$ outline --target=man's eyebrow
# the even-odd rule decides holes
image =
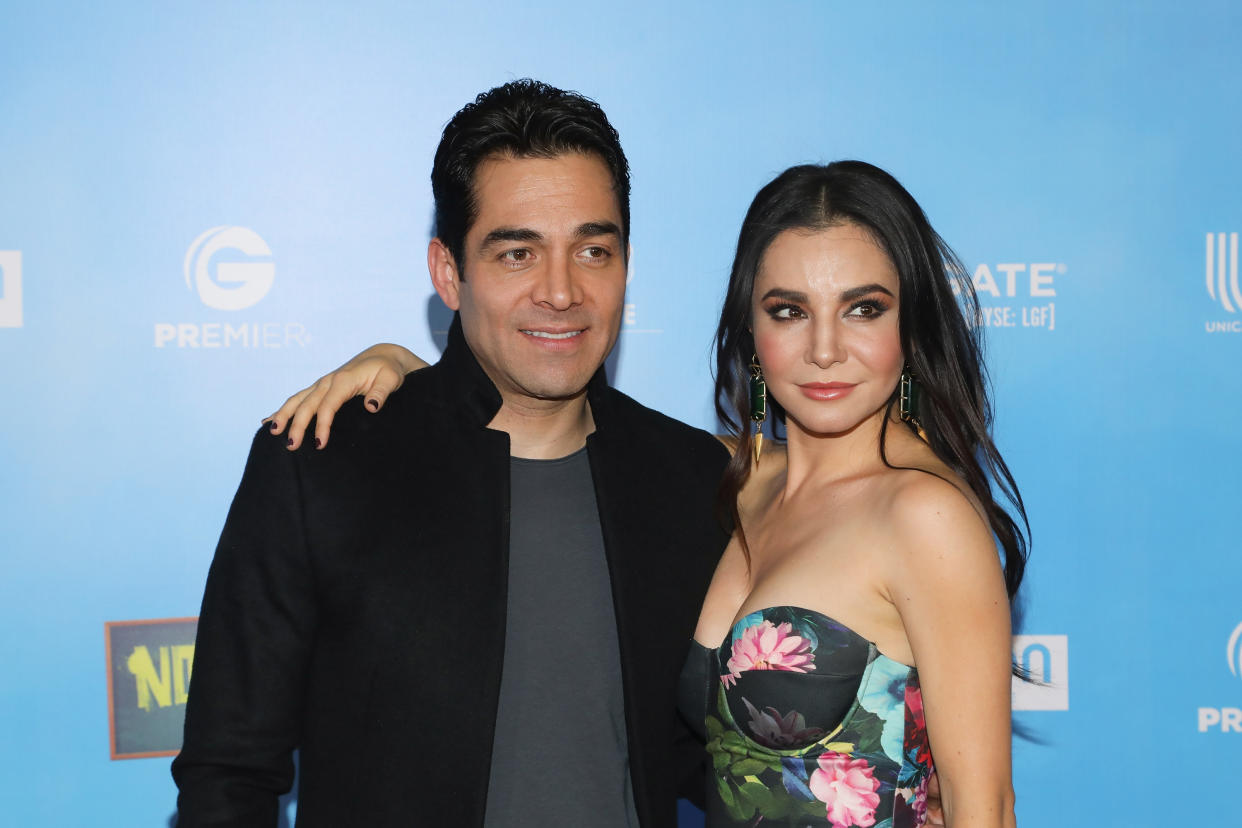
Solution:
[[[574,236],[576,239],[580,239],[597,236],[612,235],[620,238],[621,232],[618,225],[610,221],[593,221],[581,224],[575,229]]]
[[[489,232],[482,240],[479,246],[479,250],[485,250],[495,244],[503,242],[535,242],[543,240],[543,235],[537,231],[529,228],[513,227],[499,227]]]

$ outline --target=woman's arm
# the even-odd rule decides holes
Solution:
[[[294,450],[299,447],[311,418],[316,417],[315,446],[320,449],[327,445],[334,414],[345,402],[355,396],[366,395],[366,410],[373,412],[380,410],[389,394],[401,386],[406,373],[426,367],[427,363],[403,347],[392,344],[377,344],[363,351],[332,372],[288,398],[278,410],[262,421],[268,423],[273,434],[280,434],[288,427],[287,449]]]
[[[1016,824],[1011,773],[1011,647],[1010,608],[997,552],[990,532],[974,506],[955,486],[937,478],[921,475],[900,491],[892,513],[895,536],[889,590],[900,616],[918,669],[932,756],[938,774],[945,821],[950,828],[1011,828]]]

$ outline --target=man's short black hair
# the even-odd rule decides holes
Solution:
[[[478,164],[493,157],[532,158],[553,158],[568,153],[594,154],[608,166],[621,215],[622,244],[628,246],[629,230],[629,168],[617,133],[598,104],[578,93],[562,90],[532,79],[521,79],[490,89],[457,112],[446,126],[435,155],[431,179],[435,206],[436,235],[452,254],[460,275],[464,275],[464,241],[479,212],[473,184]]]

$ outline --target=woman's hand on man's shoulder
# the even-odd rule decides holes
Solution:
[[[311,419],[316,419],[314,438],[316,449],[327,446],[334,415],[349,399],[361,395],[365,397],[364,408],[373,413],[379,411],[390,394],[402,385],[406,373],[426,367],[427,363],[402,346],[384,343],[372,346],[307,387],[289,397],[278,410],[264,419],[273,435],[279,435],[288,427],[287,448],[292,451],[300,446]]]

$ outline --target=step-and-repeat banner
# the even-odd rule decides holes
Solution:
[[[710,338],[741,218],[756,189],[791,163],[861,157],[894,172],[969,265],[981,300],[998,411],[997,436],[1028,501],[1034,542],[1015,654],[1047,687],[1021,686],[1015,694],[1015,772],[1019,817],[1025,825],[1242,825],[1235,789],[1242,750],[1242,565],[1238,551],[1242,461],[1242,303],[1237,262],[1242,220],[1242,9],[1236,2],[974,5],[812,2],[600,5],[544,0],[532,3],[9,3],[0,14],[0,602],[1,824],[19,826],[168,826],[175,805],[167,758],[178,749],[203,580],[255,427],[288,394],[373,341],[398,341],[434,358],[449,319],[431,290],[423,261],[432,216],[428,175],[442,123],[477,92],[515,77],[533,76],[596,97],[618,127],[633,166],[633,269],[612,378],[627,393],[684,421],[712,429]]]

